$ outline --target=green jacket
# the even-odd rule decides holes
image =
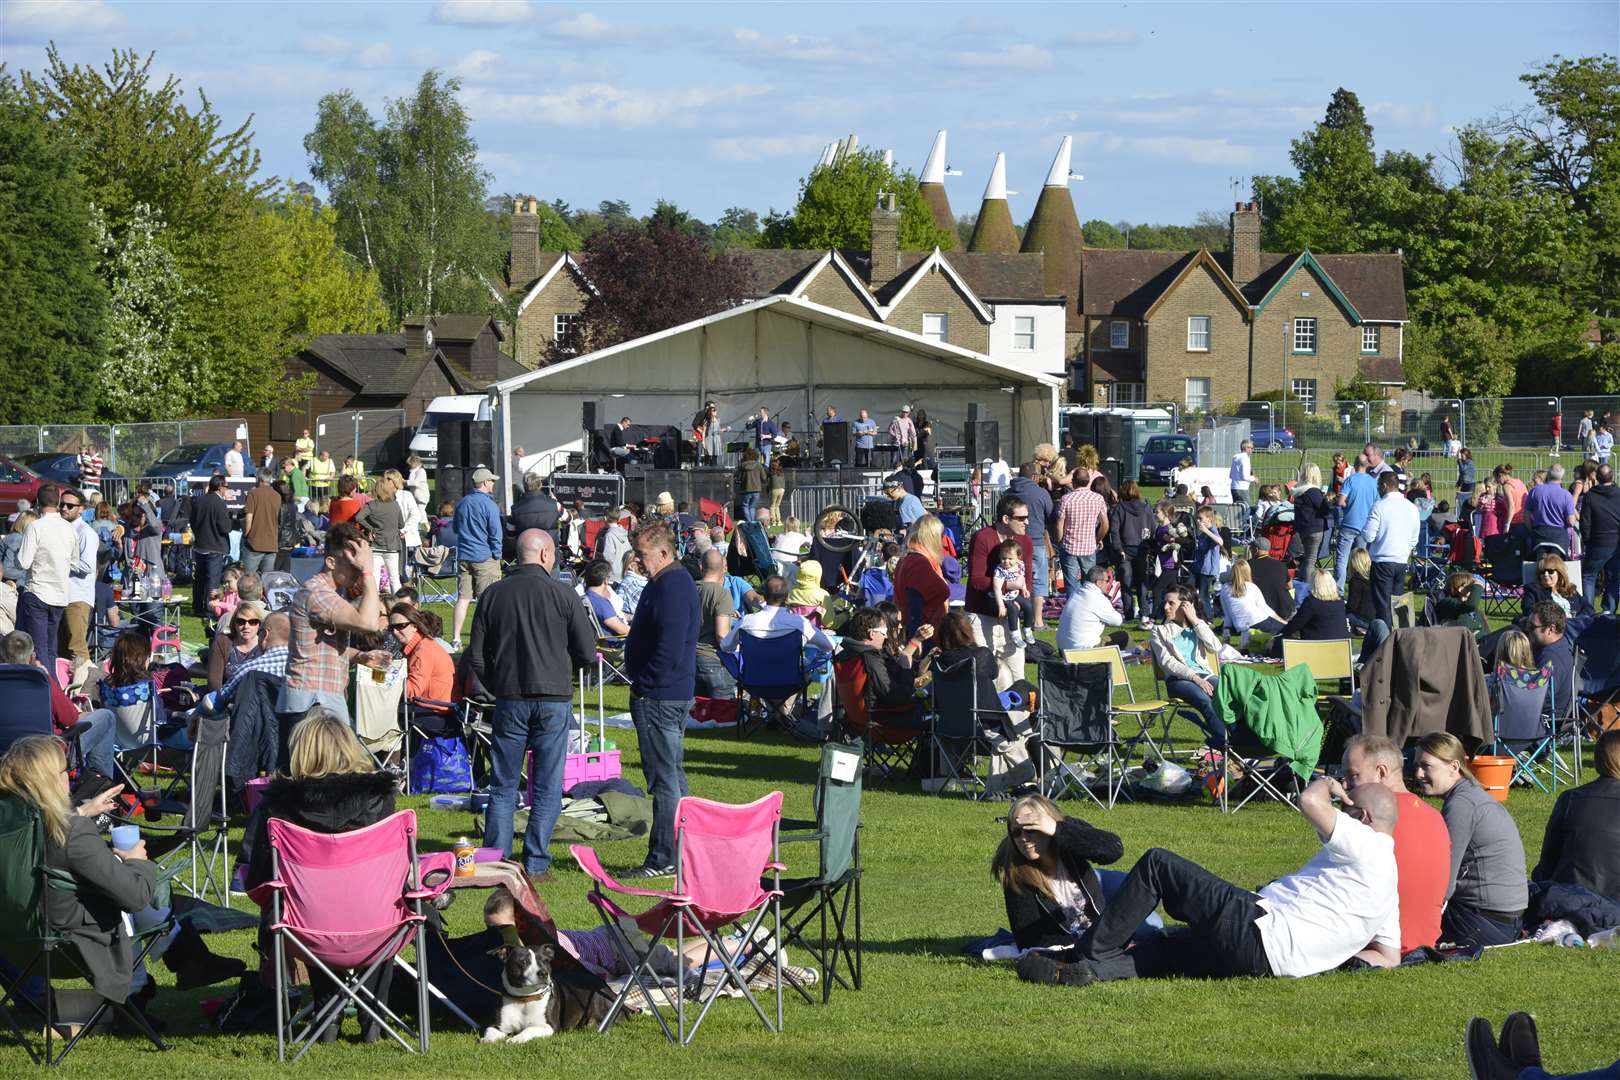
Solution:
[[[1316,707],[1316,684],[1310,670],[1302,665],[1280,674],[1265,674],[1245,665],[1222,665],[1216,689],[1215,704],[1218,714],[1227,725],[1239,722],[1269,748],[1289,760],[1291,768],[1304,780],[1308,780],[1320,757],[1324,732]]]

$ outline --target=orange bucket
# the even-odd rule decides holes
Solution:
[[[1511,757],[1486,755],[1471,757],[1468,764],[1479,784],[1495,799],[1502,802],[1507,801],[1516,761]]]

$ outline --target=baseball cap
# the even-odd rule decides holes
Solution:
[[[911,411],[911,407],[908,403],[902,406],[900,411],[903,413],[908,413]]]
[[[472,472],[471,481],[474,485],[486,482],[498,480],[498,476],[486,467],[479,467]]]

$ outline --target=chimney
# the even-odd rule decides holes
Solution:
[[[515,287],[525,286],[539,277],[539,229],[536,200],[519,198],[514,201],[512,221],[509,284]]]
[[[1257,202],[1237,202],[1230,219],[1230,240],[1231,276],[1235,284],[1242,286],[1257,277],[1259,272],[1260,236],[1260,215]]]
[[[901,213],[896,207],[895,195],[891,192],[879,192],[877,204],[872,213],[869,285],[874,292],[878,291],[898,274],[900,253],[899,236]]]
[[[420,316],[410,316],[404,321],[405,353],[407,362],[414,365],[425,361],[431,353],[432,337],[430,319]]]

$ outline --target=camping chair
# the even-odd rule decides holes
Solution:
[[[1226,727],[1226,745],[1220,748],[1222,769],[1218,799],[1222,813],[1235,813],[1261,794],[1296,809],[1304,785],[1289,761],[1252,731],[1241,715],[1220,715]],[[1251,788],[1234,806],[1231,801],[1231,789],[1235,779],[1247,779]],[[1219,714],[1220,700],[1217,696],[1216,706]]]
[[[743,537],[746,549],[746,558],[732,560],[737,569],[728,566],[728,571],[741,576],[752,574],[762,579],[776,572],[776,563],[769,539],[763,526],[757,521],[738,521],[735,532]],[[728,545],[728,554],[733,554]]]
[[[1493,745],[1496,753],[1510,755],[1516,764],[1510,783],[1526,782],[1545,792],[1556,792],[1560,772],[1569,770],[1557,754],[1554,737],[1555,729],[1550,706],[1554,676],[1550,667],[1519,668],[1497,663],[1493,673]],[[1547,783],[1540,774],[1544,767],[1547,774]]]
[[[0,863],[0,954],[18,973],[8,981],[0,976],[0,1020],[22,1044],[34,1063],[59,1064],[87,1033],[94,1029],[110,1008],[160,1050],[169,1048],[140,1012],[123,1003],[101,998],[88,1018],[83,1021],[58,1054],[54,1049],[55,1027],[63,1021],[55,1014],[56,996],[51,984],[63,980],[90,980],[90,973],[76,945],[50,922],[47,890],[77,892],[78,884],[68,872],[47,866],[44,822],[36,807],[16,797],[0,798],[0,847],[7,855]],[[44,1054],[37,1051],[10,1008],[15,1003],[41,1015],[44,1022]],[[132,944],[137,965],[173,927],[167,921],[141,934]],[[36,974],[43,980],[42,1007],[23,996],[24,985]]]
[[[421,604],[440,603],[454,603],[459,592],[456,550],[454,545],[442,543],[431,545],[425,543],[415,548],[413,556],[417,573],[415,582]]]
[[[1353,696],[1357,691],[1355,676],[1355,652],[1349,639],[1331,640],[1308,640],[1284,639],[1282,643],[1284,671],[1303,665],[1309,669],[1318,685],[1318,705],[1328,701],[1334,696]],[[1349,684],[1348,692],[1340,693],[1323,689],[1325,684],[1336,686],[1346,680]]]
[[[402,734],[399,764],[404,776],[405,794],[421,794],[411,790],[413,751],[413,740],[418,749],[432,739],[449,737],[468,742],[470,738],[464,726],[466,710],[463,702],[410,697],[408,681],[400,700],[400,727]],[[469,763],[473,747],[469,743],[468,749]]]
[[[1137,702],[1119,646],[1111,645],[1085,649],[1064,650],[1063,658],[1069,664],[1104,663],[1109,665],[1111,685],[1111,708],[1113,717],[1125,716],[1135,719],[1139,726],[1139,732],[1126,740],[1122,765],[1127,768],[1138,744],[1147,744],[1142,759],[1146,766],[1148,753],[1161,762],[1174,753],[1171,727],[1176,711],[1175,703],[1164,696]],[[1159,741],[1155,741],[1151,729],[1156,718],[1160,727]],[[1122,703],[1118,697],[1122,688],[1126,699]]]
[[[50,675],[31,665],[0,665],[0,754],[24,736],[57,734],[54,730],[51,708]],[[82,758],[76,741],[90,726],[81,720],[75,727],[59,734],[73,746],[76,769],[82,767]]]
[[[1524,539],[1519,531],[1512,530],[1482,539],[1486,586],[1483,606],[1486,614],[1511,617],[1517,617],[1523,592]]]
[[[126,824],[137,824],[144,830],[173,836],[181,842],[168,857],[157,860],[164,868],[189,869],[189,878],[175,877],[175,884],[194,897],[205,900],[212,892],[223,907],[231,905],[232,864],[229,857],[226,766],[231,723],[228,715],[201,718],[186,770],[186,797],[183,802],[170,796],[161,798],[154,804],[144,801],[142,820],[125,820]],[[167,825],[153,820],[163,814],[181,814],[178,825]]]
[[[1088,797],[1102,809],[1112,809],[1124,789],[1124,762],[1114,727],[1110,666],[1105,663],[1070,663],[1066,661],[1037,662],[1036,716],[1038,785],[1050,797],[1057,800],[1072,791]],[[1093,779],[1085,772],[1100,769],[1103,775],[1105,799],[1092,790]],[[1080,760],[1071,762],[1064,759],[1066,750],[1080,753]],[[1056,771],[1048,777],[1048,755]]]
[[[976,800],[989,797],[988,778],[980,776],[976,766],[982,755],[988,757],[995,749],[985,731],[982,720],[994,718],[1006,719],[1006,713],[998,699],[983,704],[979,700],[979,681],[974,670],[974,658],[970,653],[948,664],[935,661],[930,689],[931,706],[928,732],[932,763],[935,768],[943,767],[945,777],[965,784],[970,795]]]
[[[858,990],[862,984],[860,817],[863,765],[860,746],[831,743],[823,745],[814,798],[815,820],[782,819],[781,843],[816,841],[818,848],[818,870],[814,877],[789,878],[781,880],[782,932],[783,947],[796,944],[810,953],[820,968],[823,1005],[828,1002],[834,981],[845,989]],[[814,999],[800,981],[788,975],[788,983],[810,1004]],[[805,936],[812,922],[820,918],[820,935],[813,942]],[[838,967],[842,959],[848,979]],[[829,939],[829,915],[832,933]]]
[[[157,722],[156,707],[161,691],[153,679],[131,685],[114,687],[103,681],[100,691],[104,702],[117,716],[121,728],[132,728],[139,733],[136,743],[118,748],[114,756],[118,777],[126,786],[126,791],[139,794],[144,804],[170,802],[184,777],[182,770],[173,770],[167,784],[163,783],[164,753],[174,753],[161,740],[185,729],[186,724],[170,716],[161,727]],[[143,787],[137,777],[144,771],[150,779],[149,786]]]
[[[269,904],[275,963],[278,1058],[285,1060],[289,1041],[298,1046],[293,1060],[297,1061],[331,1024],[339,1022],[346,1004],[379,1025],[407,1052],[428,1052],[430,1032],[426,955],[415,936],[424,920],[421,903],[440,894],[449,881],[423,889],[416,854],[416,818],[413,810],[402,810],[375,824],[345,833],[321,834],[273,817],[268,822],[273,877],[250,893],[261,906]],[[415,1048],[395,1028],[411,1033],[408,1025],[367,985],[377,971],[390,964],[413,940],[417,940],[418,1023]],[[312,969],[322,972],[338,990],[323,1003],[311,1002],[289,1017],[289,949]],[[293,1034],[297,1024],[308,1019],[303,1029]]]
[[[609,682],[618,682],[628,686],[631,681],[624,669],[627,637],[607,633],[589,600],[582,597],[581,601],[589,617],[597,639],[596,668],[596,680],[599,685],[605,685]]]
[[[805,695],[810,677],[804,666],[803,637],[797,630],[790,630],[763,636],[745,632],[738,635],[739,667],[737,678],[738,709],[736,729],[738,737],[744,737],[772,723],[791,731],[796,723],[787,702]]]
[[[916,708],[912,706],[871,710],[866,700],[867,673],[862,658],[853,655],[834,661],[835,709],[835,729],[863,744],[866,756],[891,775],[907,767],[923,732],[922,727],[914,723]]]
[[[603,867],[594,849],[581,845],[570,845],[577,863],[594,881],[587,898],[597,909],[631,975],[598,1029],[604,1031],[616,1019],[632,992],[637,990],[671,1042],[688,1045],[722,989],[731,985],[747,999],[768,1031],[779,1033],[782,1027],[781,994],[782,987],[779,831],[782,793],[778,790],[753,803],[738,806],[687,796],[679,801],[675,820],[676,876],[672,890],[631,888],[616,881]],[[673,1031],[654,993],[654,959],[660,951],[631,940],[621,920],[631,921],[655,946],[667,937],[674,937],[677,974],[675,1001],[676,1026]],[[711,984],[706,974],[694,989],[702,1007],[688,1030],[686,1017],[687,967],[681,952],[686,937],[696,933],[706,944],[703,971],[715,960],[722,966]],[[775,955],[776,1020],[774,1024],[753,994],[743,968],[763,969],[762,949]],[[658,903],[635,916],[620,907],[603,889],[627,896],[649,897]],[[749,950],[733,957],[718,931],[735,924]],[[774,931],[761,942],[767,914],[775,917]]]

